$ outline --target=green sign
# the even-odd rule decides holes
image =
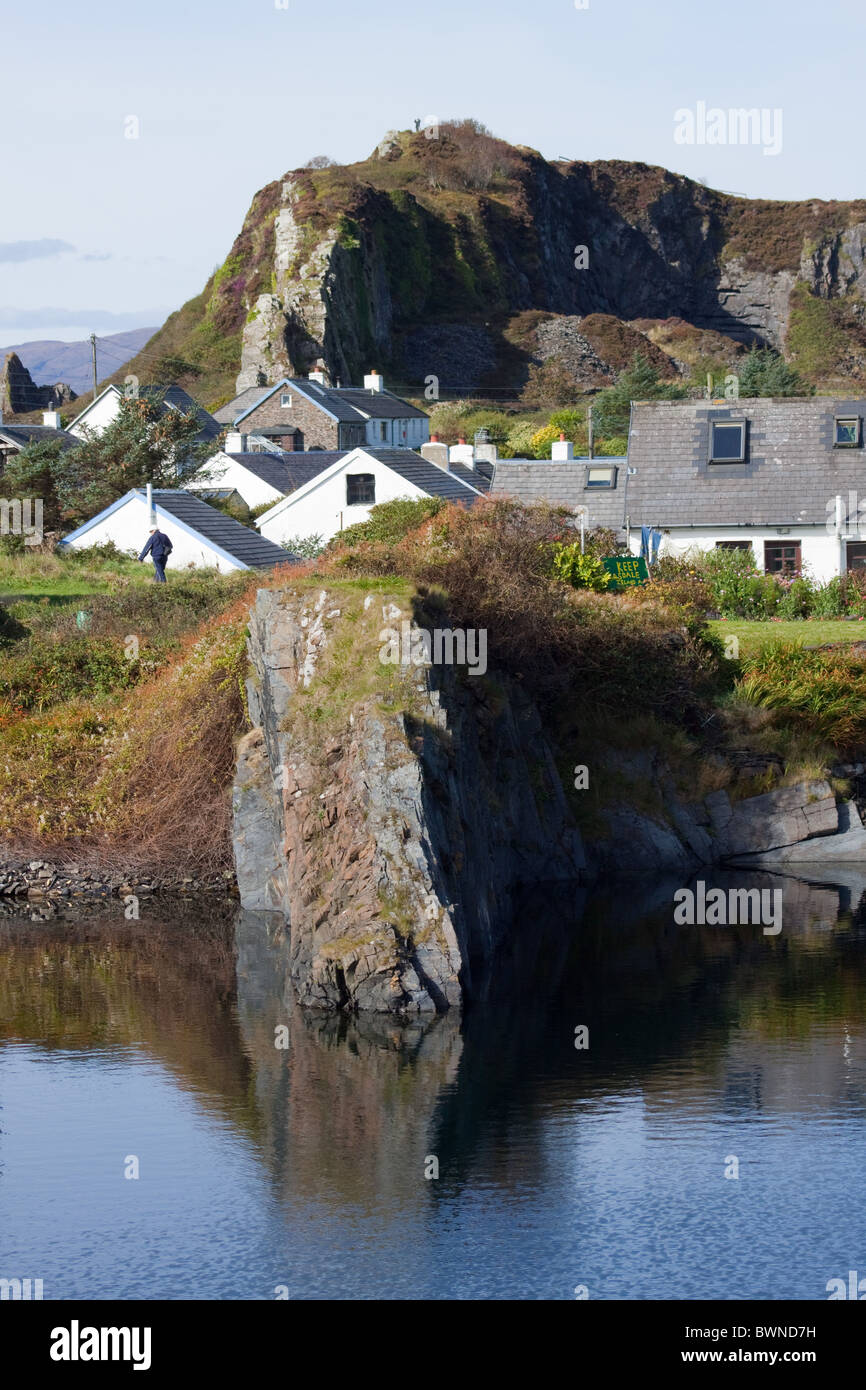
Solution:
[[[612,581],[608,591],[614,591],[621,588],[636,586],[648,580],[648,571],[646,562],[642,557],[626,556],[606,557],[602,562],[605,569],[611,576]]]

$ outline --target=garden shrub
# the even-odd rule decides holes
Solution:
[[[783,592],[776,609],[776,615],[783,620],[803,619],[809,616],[812,609],[814,594],[814,586],[806,576],[797,576],[787,583],[783,581],[781,585]]]
[[[846,611],[846,605],[843,597],[841,581],[838,576],[833,578],[825,585],[814,587],[811,600],[811,616],[815,618],[830,619],[843,617]]]
[[[556,576],[576,589],[587,589],[601,593],[609,588],[612,576],[605,570],[601,560],[595,555],[581,552],[579,542],[568,545],[560,544],[555,545],[552,563],[553,572]]]

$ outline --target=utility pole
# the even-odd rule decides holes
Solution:
[[[97,369],[96,346],[96,336],[93,332],[90,336],[92,363],[93,396],[94,402],[97,395]]]

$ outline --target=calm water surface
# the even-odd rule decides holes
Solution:
[[[755,878],[784,887],[784,929],[775,939],[757,927],[675,927],[670,885],[642,883],[582,898],[553,889],[529,895],[517,912],[513,949],[472,1011],[404,1028],[385,1020],[309,1016],[292,1006],[284,975],[284,950],[274,920],[194,906],[149,907],[137,924],[107,914],[73,921],[0,918],[0,1277],[43,1278],[46,1298],[272,1299],[280,1285],[294,1298],[571,1298],[580,1283],[596,1298],[827,1298],[826,1281],[866,1267],[866,908],[864,879],[837,886]],[[577,1025],[589,1027],[589,1050],[573,1046]],[[289,1029],[288,1049],[275,1048],[275,1028]],[[732,1155],[739,1161],[739,1179],[724,1178]],[[123,1175],[138,1160],[138,1180]]]

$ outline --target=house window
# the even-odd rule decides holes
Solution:
[[[280,398],[280,406],[283,408],[290,408],[292,404],[292,398],[291,393],[286,392],[282,392]]]
[[[350,505],[375,504],[375,479],[373,474],[346,475],[346,502]]]
[[[747,551],[751,550],[751,542],[747,540],[724,540],[715,542],[715,548],[726,550],[736,550]]]
[[[587,466],[586,473],[585,488],[616,488],[617,467],[613,466],[600,467],[594,466]]]
[[[848,542],[846,548],[847,554],[846,567],[848,571],[866,569],[866,543],[860,542]]]
[[[388,434],[387,433],[387,422],[383,421],[379,423],[379,433],[380,441],[387,441]]]
[[[791,574],[801,571],[801,543],[797,541],[781,541],[779,542],[765,542],[765,560],[764,567],[766,573],[785,574]]]
[[[861,443],[861,417],[835,417],[834,438],[834,447],[859,447]]]
[[[745,461],[745,422],[713,421],[710,425],[710,462],[728,463]]]

